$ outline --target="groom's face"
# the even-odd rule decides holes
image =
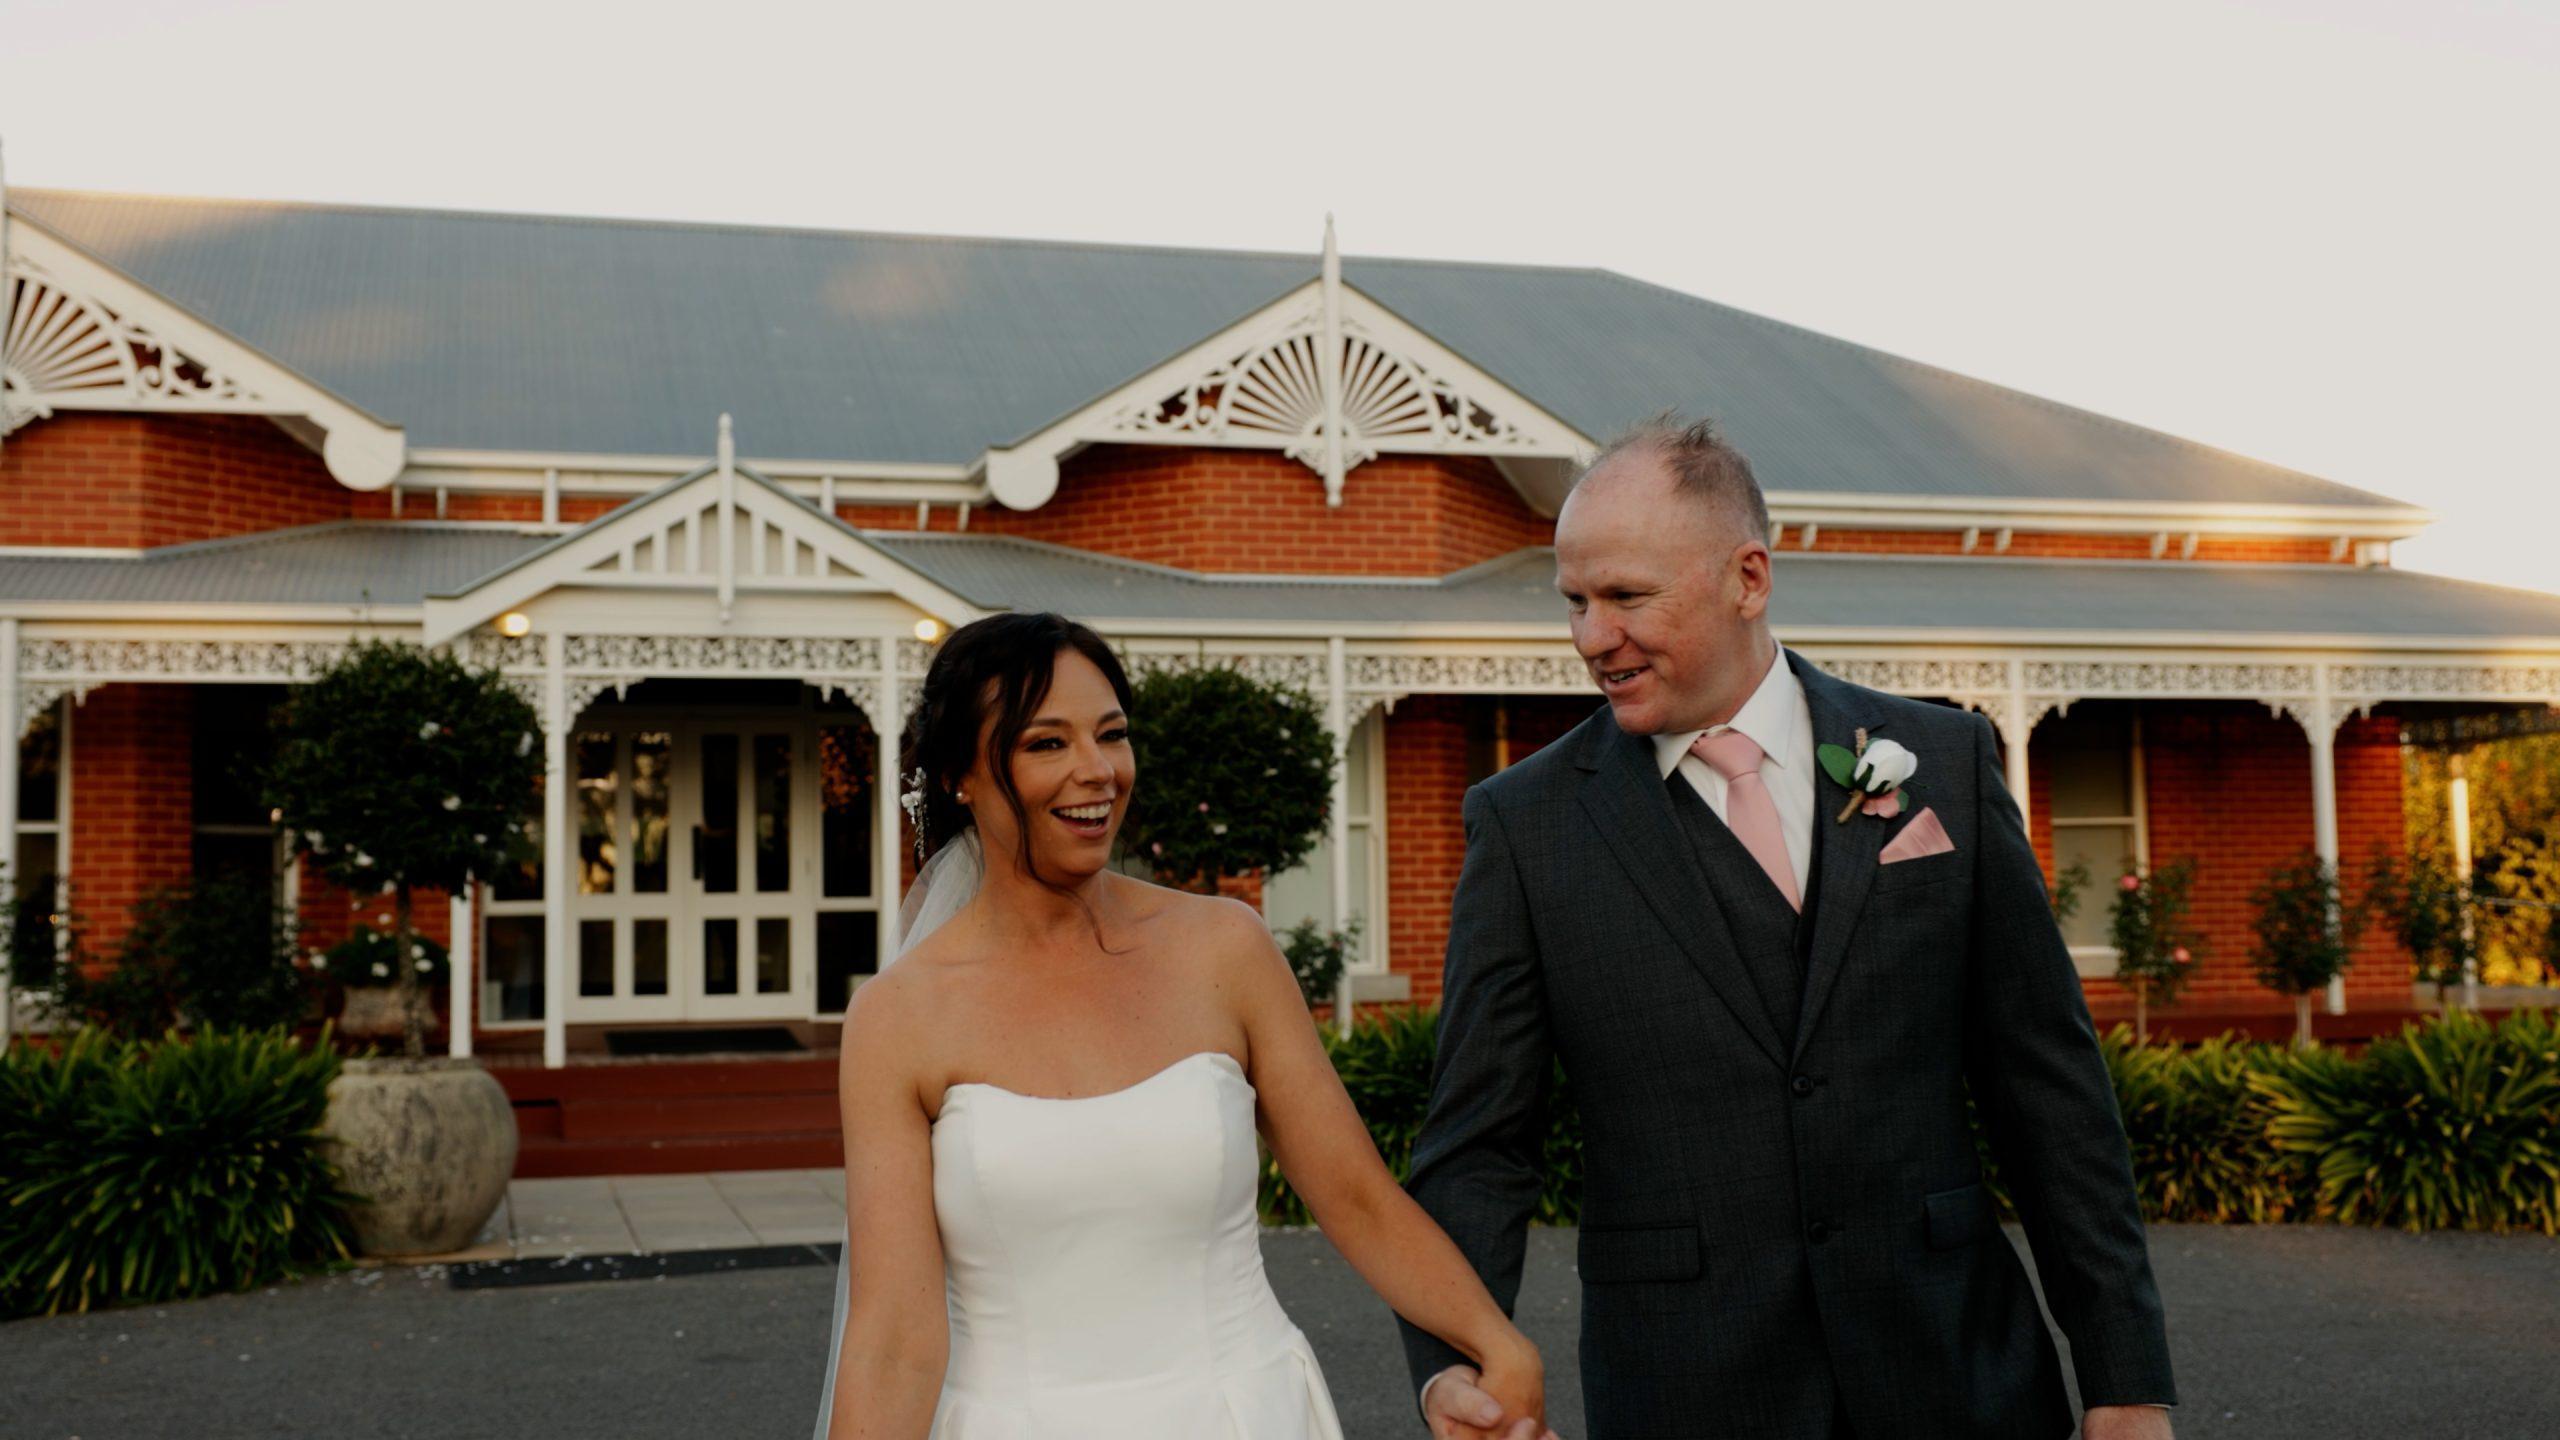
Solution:
[[[1763,537],[1742,534],[1713,504],[1675,491],[1668,468],[1650,454],[1630,453],[1606,464],[1578,485],[1559,515],[1556,534],[1557,587],[1567,603],[1574,644],[1623,731],[1644,735],[1700,729],[1728,719],[1764,675],[1769,659],[1764,620],[1770,588],[1770,556]]]

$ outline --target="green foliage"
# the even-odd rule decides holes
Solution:
[[[458,891],[475,877],[498,875],[535,800],[544,760],[534,712],[494,671],[471,671],[450,655],[403,644],[364,642],[291,696],[278,715],[275,752],[264,776],[264,799],[279,812],[296,855],[308,856],[331,881],[358,895],[382,892],[393,896],[394,934],[403,944],[412,934],[411,905],[418,887]],[[426,1008],[407,1008],[406,1054],[423,1055]],[[417,976],[404,968],[398,988],[415,992]]]
[[[2483,983],[2494,985],[2550,984],[2560,979],[2560,733],[2487,740],[2455,753],[2412,746],[2405,748],[2404,810],[2409,848],[2449,866],[2450,776],[2457,761],[2468,775],[2475,897],[2473,917]]]
[[[1335,755],[1318,706],[1302,692],[1261,682],[1230,668],[1206,667],[1145,673],[1134,683],[1138,781],[1123,828],[1127,850],[1168,882],[1211,893],[1226,876],[1288,870],[1303,861],[1326,827]]]
[[[508,839],[532,808],[544,760],[535,712],[492,671],[474,673],[450,655],[401,644],[365,642],[291,696],[279,712],[275,756],[263,779],[266,802],[280,810],[296,854],[307,855],[332,882],[360,896],[399,886],[459,890],[470,878],[497,874],[509,852]]]
[[[397,937],[387,931],[361,927],[324,953],[322,972],[348,988],[398,987],[403,966],[415,976],[415,985],[431,990],[449,983],[449,956],[445,947],[427,937],[413,935],[405,963]]]
[[[1345,930],[1333,931],[1310,919],[1280,933],[1279,940],[1308,1007],[1332,1003],[1338,998],[1339,982],[1360,934],[1361,924],[1354,919]]]
[[[89,1029],[56,1049],[22,1044],[0,1054],[0,1316],[34,1315],[243,1290],[350,1257],[350,1196],[321,1152],[317,1133],[339,1062],[326,1045],[304,1049],[279,1032],[202,1032],[190,1040],[126,1041]]]
[[[2375,1042],[2362,1057],[2335,1050],[2302,1051],[2224,1036],[2189,1048],[2140,1045],[2120,1026],[2102,1038],[2143,1214],[2149,1221],[2262,1224],[2319,1220],[2424,1229],[2536,1229],[2560,1235],[2560,1012],[2521,1012],[2496,1025],[2460,1012]],[[1414,1007],[1362,1019],[1348,1040],[1326,1034],[1332,1061],[1390,1171],[1402,1182],[1429,1103],[1437,1014]],[[1582,1170],[1580,1112],[1560,1066],[1554,1074],[1538,1222],[1576,1223]],[[1306,1208],[1266,1156],[1259,1203],[1266,1224],[1309,1224]],[[2004,1215],[2013,1213],[1991,1138],[1977,1116],[1973,1131],[1985,1182]]]
[[[2440,1001],[2449,987],[2460,982],[2475,956],[2474,932],[2466,921],[2467,893],[2450,866],[2430,850],[2404,858],[2378,846],[2369,863],[2362,905],[2413,958],[2417,978],[2436,987]]]
[[[2274,868],[2250,898],[2258,912],[2254,924],[2256,943],[2251,957],[2261,984],[2280,993],[2302,996],[2319,989],[2345,970],[2350,956],[2349,938],[2341,930],[2340,893],[2334,869],[2309,850]]]
[[[2172,1003],[2196,970],[2205,944],[2203,933],[2187,920],[2195,871],[2194,859],[2183,857],[2142,874],[2129,871],[2118,883],[2110,915],[2110,942],[2118,954],[2117,978],[2145,1005]]]
[[[2560,1236],[2560,1027],[2548,1013],[2527,1012],[2496,1026],[2465,1011],[2375,1042],[2359,1061],[2309,1056],[2255,1081],[2275,1112],[2267,1133],[2284,1149],[2314,1161],[2320,1210],[2344,1223],[2387,1225],[2409,1230],[2529,1228]]]
[[[263,885],[223,880],[199,880],[192,884],[154,889],[133,907],[131,923],[109,963],[92,967],[74,933],[42,986],[54,1013],[129,1039],[154,1038],[174,1028],[264,1029],[296,1025],[311,1008],[311,988],[294,960],[291,920]],[[24,945],[54,949],[50,928],[27,930]]]
[[[2091,880],[2091,874],[2085,862],[2076,862],[2057,871],[2049,895],[2049,905],[2057,927],[2065,926],[2077,912]]]
[[[2274,1223],[2312,1214],[2312,1181],[2308,1164],[2269,1148],[2264,1139],[2271,1110],[2252,1078],[2288,1066],[2288,1051],[2220,1036],[2187,1050],[2135,1043],[2119,1025],[2104,1038],[2104,1049],[2131,1155],[2137,1190],[2146,1219],[2165,1222]]]
[[[1329,1027],[1324,1038],[1335,1068],[1387,1166],[1400,1184],[1409,1174],[1412,1149],[1428,1111],[1436,1038],[1437,1011],[1414,1006],[1361,1017],[1347,1039]],[[1540,1172],[1547,1184],[1534,1217],[1541,1224],[1574,1224],[1578,1216],[1582,1168],[1579,1115],[1559,1065],[1551,1078],[1548,1136]],[[1259,1208],[1265,1224],[1311,1224],[1307,1208],[1282,1175],[1275,1159],[1265,1154]]]

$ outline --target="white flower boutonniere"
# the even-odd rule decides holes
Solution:
[[[1907,783],[1917,768],[1917,756],[1889,738],[1870,741],[1864,728],[1855,732],[1855,749],[1828,743],[1817,748],[1817,760],[1833,781],[1851,792],[1852,798],[1835,818],[1835,823],[1844,823],[1862,807],[1868,815],[1891,819],[1908,807]]]

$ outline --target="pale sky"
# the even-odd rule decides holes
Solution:
[[[333,0],[0,0],[0,138],[14,185],[1312,251],[1332,210],[1349,253],[1600,266],[2424,505],[2445,518],[2397,555],[2409,567],[2560,590],[2560,112],[2560,0],[2153,0],[2116,4],[1337,4],[691,4],[457,0],[398,7]]]

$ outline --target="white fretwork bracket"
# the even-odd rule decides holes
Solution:
[[[1022,441],[988,451],[982,464],[994,498],[1015,509],[1037,508],[1055,494],[1062,460],[1087,444],[1122,443],[1261,449],[1283,453],[1326,479],[1329,503],[1341,503],[1343,474],[1383,452],[1483,456],[1505,463],[1571,467],[1597,449],[1590,439],[1365,295],[1326,274]]]
[[[333,477],[353,489],[376,490],[393,483],[406,462],[405,434],[199,319],[133,280],[51,235],[37,224],[13,214],[8,230],[4,332],[0,330],[0,436],[66,411],[262,415],[305,422],[322,432],[321,455]]]

